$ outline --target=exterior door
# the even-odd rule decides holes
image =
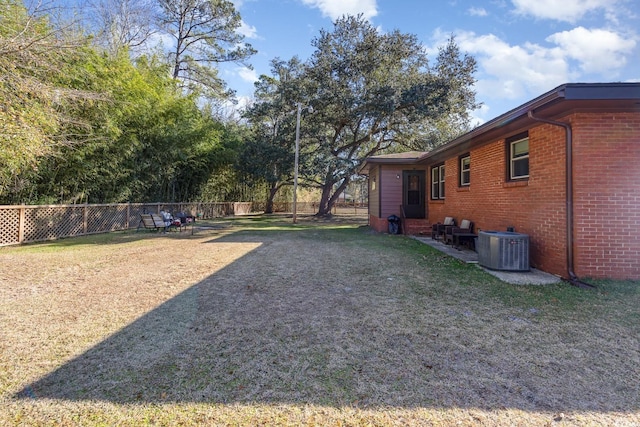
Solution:
[[[425,171],[420,171],[412,170],[410,171],[403,171],[403,207],[406,218],[425,218]]]

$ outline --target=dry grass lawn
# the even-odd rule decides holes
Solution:
[[[327,222],[304,218],[295,226],[281,216],[223,220],[195,233],[117,233],[0,249],[0,425],[468,425],[640,425],[640,282],[600,282],[597,291],[582,290],[563,284],[542,287],[507,285],[474,266],[460,263],[410,238],[377,234],[343,216]]]

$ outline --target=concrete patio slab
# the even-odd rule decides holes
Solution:
[[[560,277],[532,268],[527,272],[496,271],[483,267],[478,264],[478,254],[474,251],[465,248],[457,249],[451,245],[447,245],[438,240],[431,239],[430,237],[416,236],[412,236],[413,238],[463,262],[476,265],[492,275],[507,283],[519,285],[544,285],[557,283],[563,281]]]

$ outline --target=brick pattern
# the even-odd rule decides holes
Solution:
[[[387,232],[388,230],[388,223],[386,219],[386,216],[385,218],[381,218],[376,216],[370,213],[369,218],[369,226],[374,230],[378,232]]]
[[[409,235],[431,235],[431,223],[425,219],[421,219],[405,218],[402,222],[403,229],[403,233]]]
[[[457,155],[445,162],[445,201],[430,199],[430,169],[427,167],[427,219],[429,223],[442,222],[446,216],[453,216],[458,223],[464,218],[474,222],[476,232],[483,230],[506,230],[507,226],[530,236],[530,266],[567,278],[568,274],[567,258],[565,130],[559,126],[539,124],[529,129],[530,175],[529,180],[509,182],[507,178],[507,150],[504,138],[471,150],[471,185],[463,188],[458,185],[459,161]],[[574,186],[574,272],[582,278],[640,279],[640,112],[626,113],[573,113],[559,120],[571,123],[573,132]]]
[[[431,223],[425,219],[404,219],[402,222],[402,226],[401,233],[409,235],[430,235],[431,231]],[[388,232],[388,224],[387,217],[380,218],[370,213],[369,218],[369,226],[374,230],[378,232],[384,233]]]
[[[457,157],[445,161],[446,187],[446,202],[433,201],[429,202],[429,220],[433,222],[442,221],[445,216],[453,216],[459,224],[464,218],[474,222],[474,231],[487,230],[505,230],[509,227],[514,227],[516,231],[530,235],[530,257],[532,266],[559,275],[566,275],[565,219],[566,215],[564,200],[564,129],[543,124],[529,130],[530,161],[529,180],[511,182],[507,180],[507,150],[504,138],[471,151],[471,185],[467,187],[458,187],[459,166]]]
[[[608,278],[640,278],[640,197],[637,193],[640,181],[640,169],[633,165],[640,165],[640,113],[595,114],[577,113],[563,119],[572,123],[574,156],[574,270],[579,277]],[[506,175],[508,157],[504,138],[471,151],[471,187],[459,189],[457,176],[459,169],[457,157],[446,161],[446,202],[430,201],[428,211],[431,222],[440,221],[446,216],[454,216],[456,220],[471,219],[476,224],[476,230],[504,230],[510,226],[530,236],[531,266],[567,278],[566,246],[565,133],[562,127],[542,124],[529,129],[530,151],[530,178],[526,181],[508,182]]]
[[[576,273],[580,276],[594,277],[629,278],[640,279],[640,112],[636,113],[582,114],[573,116],[575,146],[574,151],[574,164],[587,166],[576,168],[574,177],[576,244]]]

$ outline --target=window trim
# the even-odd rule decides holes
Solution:
[[[431,167],[431,192],[430,196],[431,200],[445,200],[445,163],[441,163]]]
[[[459,187],[466,187],[470,186],[471,171],[470,154],[469,152],[459,156],[458,166],[459,164]],[[465,172],[468,172],[468,177],[465,183],[464,176]],[[466,160],[468,161],[466,170],[464,167],[464,161]]]
[[[530,156],[529,137],[528,132],[524,132],[506,139],[507,165],[507,181],[517,181],[528,180],[530,176],[529,161]],[[528,165],[526,175],[514,175],[515,169],[515,162],[523,161],[526,160]],[[514,158],[514,149],[515,145],[526,140],[527,142],[527,153]]]

